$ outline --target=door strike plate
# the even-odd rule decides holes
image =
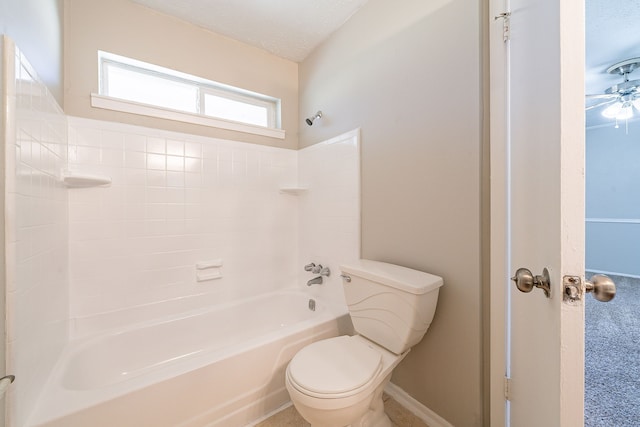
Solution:
[[[570,304],[576,303],[582,299],[583,289],[580,276],[571,276],[567,275],[563,277],[563,302]]]

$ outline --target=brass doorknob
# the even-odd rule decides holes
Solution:
[[[550,277],[547,268],[543,268],[543,274],[534,276],[528,268],[519,268],[511,279],[515,282],[517,288],[522,292],[529,293],[535,286],[543,290],[548,299],[550,296]]]
[[[595,299],[602,302],[607,302],[611,300],[615,297],[616,291],[615,284],[612,279],[605,275],[597,274],[591,277],[591,281],[585,281],[585,289],[587,293],[592,293]]]

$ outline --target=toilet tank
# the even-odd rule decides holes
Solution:
[[[443,283],[442,277],[392,264],[363,259],[356,262],[341,266],[343,277],[343,286],[346,300],[354,327],[357,333],[397,354],[403,353],[421,340],[431,323],[435,312],[439,290]]]

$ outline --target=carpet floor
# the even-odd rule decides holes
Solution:
[[[600,303],[588,295],[585,304],[586,315],[585,324],[585,427],[640,427],[640,279],[617,276],[610,276],[616,284],[617,290],[615,298],[607,303]]]

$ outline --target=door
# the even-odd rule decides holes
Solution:
[[[491,334],[490,398],[492,426],[534,427],[583,426],[584,300],[563,304],[562,280],[565,275],[584,277],[584,81],[584,0],[490,0],[491,188]],[[541,275],[544,268],[549,270],[551,291],[549,299],[539,288],[527,293],[519,292],[509,279],[519,267],[529,268],[535,275]],[[512,14],[507,17],[493,19],[506,11]],[[508,41],[502,40],[506,29]]]

